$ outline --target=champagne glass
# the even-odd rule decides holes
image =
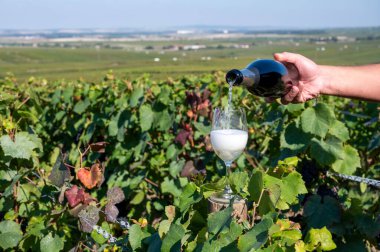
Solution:
[[[220,158],[224,161],[226,169],[227,182],[223,191],[213,196],[220,201],[224,201],[232,199],[235,196],[229,184],[228,176],[230,173],[230,168],[233,161],[241,155],[247,143],[248,137],[246,115],[243,108],[235,108],[227,107],[226,109],[220,108],[215,108],[213,115],[211,135],[211,143],[216,154]]]

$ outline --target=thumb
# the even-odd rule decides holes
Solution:
[[[284,52],[282,53],[276,53],[273,55],[275,59],[279,61],[292,63],[296,65],[298,61],[303,60],[306,58],[301,55],[293,53],[285,52]]]
[[[275,60],[280,61],[287,61],[285,59],[285,55],[284,57],[283,53],[274,53],[273,56]]]

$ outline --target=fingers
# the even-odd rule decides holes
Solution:
[[[288,104],[292,102],[296,102],[295,99],[299,93],[300,90],[299,89],[297,86],[292,86],[290,90],[286,95],[281,98],[281,103],[285,105]]]
[[[276,53],[274,54],[274,58],[279,61],[292,63],[295,64],[300,60],[304,59],[303,55],[297,54],[286,52],[282,52],[284,53]]]

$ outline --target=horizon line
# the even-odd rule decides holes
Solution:
[[[121,30],[148,31],[163,31],[185,29],[199,30],[206,29],[233,29],[256,30],[293,30],[316,30],[349,29],[355,29],[376,28],[380,28],[380,25],[356,26],[344,26],[328,27],[324,26],[318,27],[299,27],[267,26],[248,26],[244,25],[240,26],[222,25],[182,25],[184,26],[166,27],[118,27],[107,27],[109,28],[101,27],[89,27],[73,28],[67,27],[45,28],[0,28],[0,31],[44,31],[67,30],[74,30],[78,31],[83,30],[102,30],[109,31],[116,30],[123,31]]]

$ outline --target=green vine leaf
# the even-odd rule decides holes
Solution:
[[[263,182],[264,172],[261,171],[256,169],[255,169],[252,174],[251,178],[248,185],[248,191],[250,196],[249,199],[253,201],[258,202],[262,190],[264,186],[264,180]]]
[[[164,240],[163,238],[161,250],[163,252],[177,251],[181,251],[181,240],[185,234],[185,229],[180,225],[173,223],[170,226],[169,230],[166,234]]]
[[[314,229],[312,228],[308,233],[305,240],[306,242],[306,249],[309,251],[316,251],[314,250],[321,251],[328,251],[332,250],[336,248],[336,245],[332,239],[332,235],[326,227],[324,227],[320,229]]]
[[[22,238],[23,236],[20,226],[20,225],[15,222],[7,220],[0,222],[0,247],[4,249],[5,250],[7,249],[16,247]]]
[[[158,130],[166,132],[168,130],[169,130],[173,123],[172,118],[168,111],[164,111],[159,113],[155,117],[156,123],[158,127]]]
[[[256,250],[260,248],[261,246],[265,244],[268,238],[268,233],[270,228],[273,224],[273,220],[266,218],[265,217],[262,221],[257,224],[250,230],[245,234],[239,237],[238,242],[238,246],[239,250],[243,252],[247,252],[252,250]]]
[[[222,229],[229,226],[232,219],[233,208],[232,207],[228,207],[218,212],[215,212],[208,215],[207,226],[210,233],[215,235],[216,234]]]
[[[341,159],[343,159],[343,150],[344,152],[343,146],[341,140],[338,139],[334,137],[330,137],[325,140],[321,140],[314,138],[313,137],[310,149],[310,153],[311,157],[315,159],[319,164],[324,165],[329,165],[333,164],[336,160]]]
[[[327,105],[323,103],[319,103],[314,107],[310,107],[303,111],[301,115],[301,126],[303,131],[321,137],[325,137],[330,127],[332,126],[336,119],[335,118],[334,113],[331,108]]]
[[[62,239],[57,235],[54,236],[54,238],[51,232],[48,235],[43,238],[42,239],[40,243],[40,248],[41,252],[47,252],[58,251],[56,252],[63,250],[64,246],[64,243]]]
[[[143,101],[144,97],[144,91],[143,87],[138,87],[134,89],[130,97],[130,105],[131,107],[135,107]]]
[[[34,216],[30,218],[30,220],[26,229],[26,233],[29,235],[33,235],[37,237],[39,237],[43,235],[43,232],[46,228],[43,217],[36,217]]]
[[[260,203],[258,207],[258,210],[261,216],[262,215],[267,214],[267,213],[275,211],[276,208],[281,209],[287,209],[288,205],[280,199],[281,193],[281,189],[279,185],[275,184],[268,186],[267,187],[263,192],[262,197]]]
[[[68,168],[64,165],[61,155],[58,155],[55,163],[52,169],[51,173],[48,178],[52,183],[53,184],[59,187],[62,187],[66,181],[70,181],[70,172]]]
[[[243,227],[235,222],[236,221],[232,221],[228,230],[226,230],[220,233],[219,237],[211,242],[211,248],[215,248],[213,249],[220,248],[224,248],[229,245],[235,242],[237,238],[241,235],[243,231]]]
[[[305,204],[304,209],[304,217],[309,228],[321,228],[325,226],[329,226],[335,222],[339,222],[341,217],[341,208],[339,202],[335,199],[329,196],[324,196],[322,202],[322,197],[318,195],[314,195],[309,197]]]
[[[297,197],[298,195],[307,193],[307,188],[306,190],[305,184],[300,173],[293,171],[280,179],[266,174],[264,178],[264,185],[267,189],[275,185],[279,186],[281,194],[280,193],[280,198],[283,202],[283,206],[277,205],[275,206],[281,209],[285,209],[289,208],[288,204],[289,205],[297,202]]]
[[[335,120],[333,124],[330,128],[328,132],[330,134],[338,138],[344,142],[348,140],[350,136],[349,137],[349,132],[347,128],[343,122],[336,120]]]
[[[154,113],[152,110],[150,105],[144,105],[140,107],[140,126],[142,131],[147,131],[150,129],[151,129],[155,114]]]
[[[90,105],[90,101],[87,99],[83,100],[85,101],[81,100],[77,103],[75,105],[73,109],[74,112],[80,115],[81,114],[83,114]]]
[[[158,229],[158,233],[161,239],[163,238],[165,234],[169,231],[171,225],[171,221],[169,220],[164,220],[160,222]]]
[[[148,233],[141,229],[140,225],[136,224],[133,224],[129,230],[129,242],[133,250],[135,250],[142,247],[142,240],[149,236],[149,233]]]
[[[15,134],[14,141],[11,139],[9,135],[5,135],[1,136],[0,140],[0,144],[3,150],[5,156],[8,156],[13,158],[26,159],[30,159],[33,153],[33,150],[39,147],[40,145],[39,143],[34,141],[39,141],[39,138],[32,138],[30,134],[27,132],[19,132]]]
[[[249,195],[248,189],[248,185],[249,179],[247,172],[234,172],[230,174],[229,179],[230,185],[234,192],[235,192],[245,198],[246,197]]]
[[[202,194],[201,196],[200,190],[195,184],[191,182],[192,183],[188,183],[184,188],[179,198],[179,202],[178,207],[179,205],[180,212],[184,212],[188,210],[190,206],[198,202],[202,199]]]
[[[100,234],[95,230],[94,229],[91,233],[91,237],[99,244],[101,244],[105,243],[108,239],[102,236],[104,235]],[[111,230],[110,226],[107,222],[103,222],[101,226],[101,228],[110,234],[111,234]]]
[[[288,149],[296,152],[300,152],[304,150],[309,146],[312,136],[310,133],[306,133],[301,129],[297,126],[297,123],[298,122],[294,121],[289,124],[288,124],[284,130],[281,134],[280,139],[280,144],[281,148]]]
[[[353,174],[356,170],[356,169],[361,167],[360,158],[360,157],[357,150],[351,146],[347,144],[344,148],[343,155],[342,159],[339,159],[335,161],[332,165],[332,169],[337,172],[340,173],[349,175]]]

